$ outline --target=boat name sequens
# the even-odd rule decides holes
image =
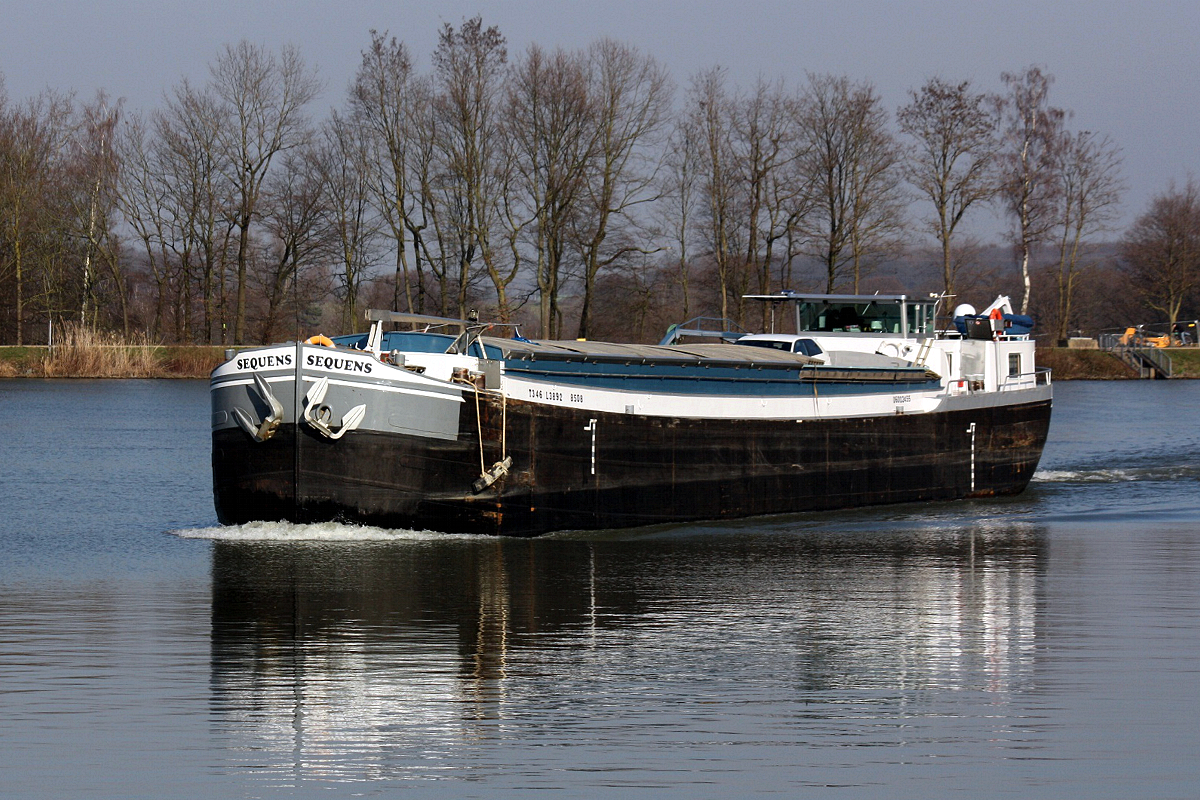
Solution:
[[[369,311],[370,333],[276,345],[237,353],[211,375],[214,497],[220,521],[229,525],[254,520],[339,521],[448,532],[532,535],[558,530],[607,528],[1020,493],[1039,463],[1053,401],[1049,372],[1035,367],[1029,319],[1015,315],[1003,296],[978,315],[969,305],[956,308],[953,326],[936,329],[938,298],[900,295],[824,295],[785,292],[748,297],[769,305],[771,320],[794,331],[745,334],[690,325],[673,326],[659,345],[543,340],[487,335],[506,328],[420,315]],[[419,330],[386,330],[393,325],[417,326]]]
[[[238,370],[243,371],[252,371],[264,368],[283,367],[291,366],[293,362],[291,353],[287,353],[280,355],[269,355],[250,357],[240,357],[236,359],[236,365]]]

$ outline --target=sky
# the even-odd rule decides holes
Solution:
[[[872,82],[892,112],[930,77],[970,81],[979,90],[1000,91],[1002,72],[1018,72],[1035,63],[1055,77],[1050,103],[1073,112],[1070,128],[1107,134],[1122,150],[1127,188],[1122,205],[1122,227],[1144,212],[1153,196],[1200,173],[1200,60],[1195,43],[1200,30],[1200,2],[1185,0],[996,2],[853,0],[647,0],[469,1],[353,0],[344,3],[313,0],[153,0],[43,0],[8,4],[0,12],[0,66],[10,102],[31,98],[45,88],[74,92],[84,101],[101,88],[136,112],[158,108],[164,95],[185,78],[202,84],[222,47],[243,40],[273,48],[293,44],[327,84],[315,114],[341,104],[373,28],[404,40],[422,71],[427,71],[440,27],[481,14],[485,25],[497,25],[508,40],[510,57],[534,43],[546,48],[581,48],[605,36],[633,45],[664,63],[681,92],[695,73],[718,64],[726,68],[732,84],[749,88],[760,76],[800,87],[809,73],[831,73]]]

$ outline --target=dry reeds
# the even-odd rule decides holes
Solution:
[[[160,367],[170,376],[203,378],[224,361],[223,349],[209,346],[181,346],[166,348],[160,355]]]
[[[43,377],[72,377],[89,378],[102,377],[125,378],[152,377],[160,372],[154,353],[155,348],[142,335],[142,341],[126,341],[116,334],[100,332],[79,323],[64,324],[62,334],[40,365]]]
[[[54,346],[0,346],[0,378],[206,378],[213,369],[224,361],[225,347],[201,345],[166,346],[151,344],[144,334],[132,341],[115,334],[99,332],[76,323],[64,325]]]

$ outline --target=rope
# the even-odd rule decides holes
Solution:
[[[484,447],[482,429],[482,422],[480,404],[480,393],[477,385],[472,382],[474,390],[476,410],[481,470],[481,475],[487,475],[484,454]]]
[[[484,450],[484,439],[482,429],[482,417],[480,401],[481,392],[475,381],[469,381],[474,391],[477,425],[477,434],[479,442],[479,447],[481,475],[488,475]],[[498,392],[502,402],[501,450],[500,461],[503,462],[507,457],[507,445],[506,441],[507,427],[507,396],[502,391]]]

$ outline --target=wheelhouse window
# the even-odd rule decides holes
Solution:
[[[933,333],[934,323],[934,305],[926,302],[909,303],[865,298],[861,301],[849,302],[827,301],[801,302],[797,309],[797,332],[840,332],[913,335],[928,335]]]
[[[1008,377],[1015,377],[1020,375],[1022,371],[1021,366],[1021,355],[1018,353],[1012,353],[1008,355]]]

